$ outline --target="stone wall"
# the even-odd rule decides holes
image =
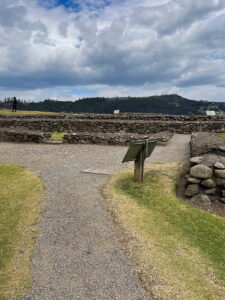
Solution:
[[[191,150],[190,167],[185,177],[185,195],[192,203],[196,203],[201,205],[222,206],[222,213],[225,203],[225,140],[221,139],[220,138],[219,134],[211,133],[206,133],[202,132],[192,134],[191,141]]]
[[[191,116],[183,115],[172,115],[154,114],[132,113],[110,114],[90,114],[86,113],[80,114],[65,114],[61,113],[57,114],[34,114],[22,115],[15,113],[8,115],[1,114],[0,110],[0,119],[51,119],[51,120],[55,119],[84,120],[121,120],[156,121],[190,121],[188,122],[196,121],[200,122],[211,121],[215,122],[217,121],[221,121],[225,120],[225,115],[210,116],[202,115],[189,115]]]
[[[191,156],[197,156],[211,153],[216,154],[223,156],[225,156],[225,141],[222,139],[220,139],[220,134],[216,133],[201,132],[192,134],[191,139]]]
[[[147,134],[157,133],[163,131],[168,131],[176,133],[189,133],[201,131],[220,132],[225,132],[225,121],[218,120],[196,121],[169,121],[135,120],[109,120],[69,119],[55,118],[57,119],[35,118],[16,118],[12,119],[8,118],[0,118],[0,128],[26,128],[30,130],[49,132],[57,131],[61,132],[65,131],[82,132],[93,132],[114,133],[122,131],[130,133]]]
[[[30,131],[25,129],[16,130],[12,129],[0,129],[0,141],[9,142],[25,142],[42,143],[46,142],[51,136],[51,134],[39,132]]]
[[[168,132],[161,132],[156,134],[148,135],[144,135],[132,134],[123,132],[117,133],[101,133],[79,132],[75,133],[71,132],[64,135],[63,141],[64,143],[79,144],[97,144],[120,145],[126,145],[135,140],[144,139],[152,139],[157,140],[159,145],[166,145],[169,140],[173,134]],[[41,143],[50,142],[51,133],[40,132],[36,131],[27,130],[26,128],[20,128],[12,129],[0,128],[0,141],[11,142],[30,142]]]
[[[77,133],[69,133],[64,136],[64,142],[75,144],[98,144],[119,145],[125,145],[130,144],[128,143],[135,140],[144,139],[152,139],[157,140],[159,146],[160,145],[166,145],[169,140],[172,136],[172,134],[168,132],[161,132],[157,134],[147,135],[141,135],[125,133],[101,133],[79,132]]]
[[[186,176],[187,178],[187,184],[185,192],[185,196],[189,197],[193,201],[198,203],[202,205],[207,205],[212,203],[216,201],[220,201],[221,203],[225,204],[225,167],[221,162],[217,162],[211,167],[201,163],[201,157],[195,157],[191,159],[191,163],[195,165],[190,168],[190,173]]]

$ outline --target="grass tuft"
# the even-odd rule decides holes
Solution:
[[[52,132],[52,134],[50,140],[51,141],[63,141],[63,138],[66,133],[67,132]]]
[[[223,140],[225,140],[225,135],[220,135],[219,138]]]

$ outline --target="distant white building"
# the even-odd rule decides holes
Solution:
[[[206,111],[206,115],[209,116],[215,116],[216,114],[216,112],[214,111]]]
[[[114,110],[114,114],[119,114],[120,112],[120,110]]]

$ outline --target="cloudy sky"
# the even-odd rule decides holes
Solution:
[[[17,96],[26,99],[43,100],[47,97],[72,100],[88,96],[140,96],[169,93],[176,93],[194,99],[225,101],[225,0],[0,0],[0,100],[6,96]]]

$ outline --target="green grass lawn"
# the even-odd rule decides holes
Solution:
[[[58,114],[56,113],[50,112],[34,111],[22,111],[18,110],[16,113],[11,111],[12,110],[4,110],[6,109],[2,110],[0,108],[0,115],[11,115],[11,114],[16,116],[17,115],[31,115],[35,114],[33,115],[38,114]]]
[[[110,209],[118,223],[122,224],[132,238],[126,245],[128,254],[132,256],[136,262],[136,267],[145,287],[163,299],[186,299],[225,299],[225,219],[194,208],[180,200],[176,197],[175,188],[176,179],[182,167],[178,164],[154,164],[147,173],[144,183],[140,184],[134,182],[133,175],[125,174],[113,179],[108,188],[106,193],[110,194],[109,190],[112,190],[109,202]],[[139,247],[138,255],[132,250]]]
[[[35,238],[37,234],[37,224],[41,210],[41,205],[43,197],[43,186],[39,177],[26,169],[18,166],[5,165],[0,163],[0,299],[8,299],[12,297],[17,297],[18,294],[29,286],[30,274],[30,258],[35,242]]]

